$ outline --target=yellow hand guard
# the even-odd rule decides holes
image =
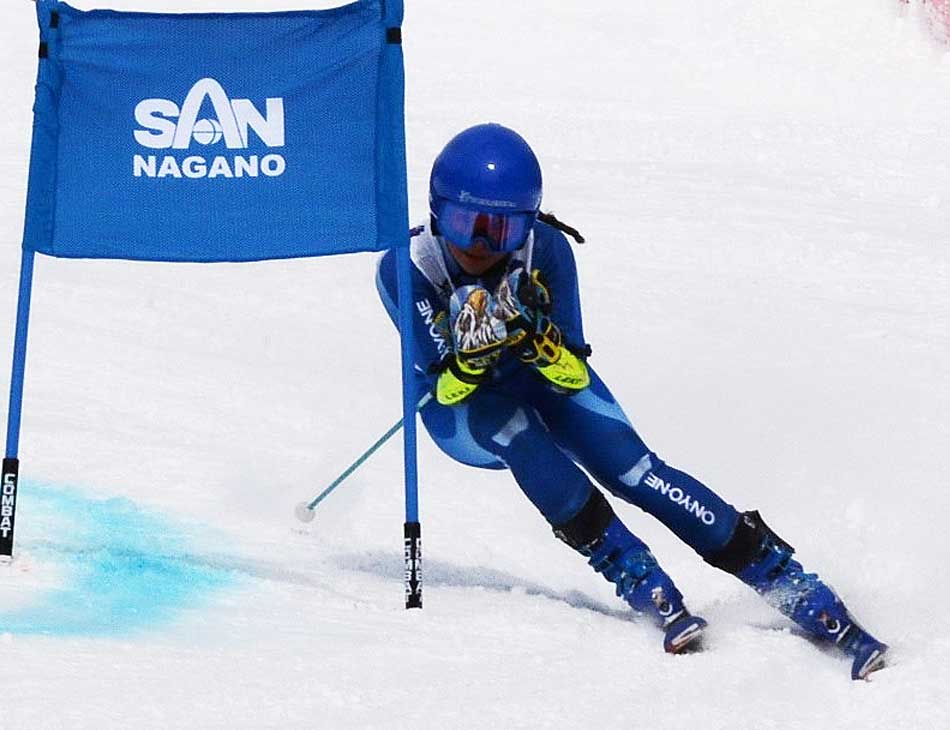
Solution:
[[[563,391],[573,393],[582,390],[590,385],[590,376],[586,364],[569,350],[561,346],[559,350],[559,357],[552,363],[545,365],[536,365],[536,369],[549,381]]]
[[[439,404],[447,406],[455,405],[462,402],[476,390],[485,375],[487,368],[477,369],[467,365],[454,357],[449,366],[440,374],[436,384],[436,399]]]

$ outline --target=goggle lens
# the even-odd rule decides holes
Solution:
[[[439,231],[449,242],[463,249],[471,248],[480,241],[490,250],[497,253],[514,251],[523,245],[536,219],[536,214],[532,212],[500,213],[488,213],[471,209],[449,201],[439,200],[435,208]]]

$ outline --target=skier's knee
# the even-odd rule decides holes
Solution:
[[[748,511],[740,514],[732,535],[723,547],[703,557],[706,562],[731,574],[737,575],[761,557],[764,550],[775,548],[790,556],[795,550],[764,523],[758,511]]]
[[[590,545],[602,537],[608,526],[615,516],[613,509],[598,489],[592,489],[589,498],[576,515],[569,520],[561,524],[553,526],[556,536],[571,547],[577,550]]]

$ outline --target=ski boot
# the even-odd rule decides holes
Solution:
[[[742,513],[733,537],[725,547],[706,561],[733,574],[752,587],[772,605],[817,639],[835,644],[852,658],[852,679],[864,679],[872,672],[883,667],[888,646],[876,639],[860,626],[837,595],[816,574],[804,572],[800,563],[792,558],[794,548],[777,536],[764,522],[758,512]]]
[[[594,490],[584,508],[569,522],[556,528],[555,533],[560,539],[589,559],[590,565],[616,586],[616,594],[627,602],[635,611],[649,615],[664,632],[664,651],[674,654],[698,647],[700,637],[708,622],[700,617],[691,615],[684,605],[682,595],[659,565],[647,546],[626,528],[599,491]]]

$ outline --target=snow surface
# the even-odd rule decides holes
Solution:
[[[410,182],[414,218],[424,215],[428,165],[454,131],[489,118],[517,128],[535,145],[545,167],[547,207],[585,232],[590,244],[577,250],[589,336],[599,368],[650,445],[670,462],[693,472],[742,509],[756,508],[839,591],[866,625],[892,645],[892,666],[866,683],[849,682],[847,661],[816,648],[737,581],[708,567],[655,521],[626,504],[616,506],[679,582],[692,609],[710,620],[706,652],[680,657],[665,656],[656,629],[632,618],[605,583],[556,539],[507,475],[456,466],[422,437],[420,456],[426,609],[403,611],[401,451],[395,439],[320,507],[317,520],[305,528],[293,520],[293,504],[311,497],[399,417],[398,342],[372,288],[375,256],[238,265],[170,265],[37,259],[22,441],[18,560],[0,571],[0,728],[547,728],[580,727],[727,728],[947,728],[947,602],[950,307],[947,222],[950,211],[950,56],[929,32],[918,8],[887,0],[583,2],[413,0],[405,21]],[[6,0],[0,30],[0,342],[12,342],[36,60],[33,6]],[[161,10],[273,9],[332,3],[124,0],[112,7]]]

